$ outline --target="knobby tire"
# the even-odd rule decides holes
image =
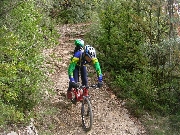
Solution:
[[[85,131],[90,131],[92,127],[93,120],[93,116],[92,109],[90,101],[88,97],[84,97],[83,100],[81,109],[82,123],[83,127]]]

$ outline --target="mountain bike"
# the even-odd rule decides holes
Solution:
[[[81,107],[81,111],[82,125],[84,130],[86,131],[90,131],[92,127],[93,121],[93,114],[91,105],[90,98],[88,91],[89,88],[98,88],[98,86],[96,85],[92,85],[87,87],[83,86],[80,86],[80,85],[76,88],[72,88],[72,93],[73,97],[71,101],[74,104],[78,103],[76,102],[80,102],[82,103]]]

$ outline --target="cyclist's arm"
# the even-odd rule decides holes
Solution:
[[[79,61],[81,53],[80,52],[76,52],[72,58],[71,59],[70,65],[69,65],[68,69],[68,73],[69,77],[72,77],[73,79],[73,72],[75,68],[75,67]]]
[[[93,64],[95,69],[98,76],[98,77],[102,76],[102,74],[99,62],[97,58],[93,58],[92,61]]]

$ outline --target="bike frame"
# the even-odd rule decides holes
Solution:
[[[77,102],[78,102],[83,100],[83,96],[88,96],[83,94],[86,92],[88,93],[88,89],[84,86],[81,86],[77,88],[73,88],[72,91],[74,94],[76,101]]]
[[[89,88],[93,88],[98,89],[98,88],[97,84],[93,85],[87,87],[83,86],[79,86],[78,88],[72,88],[72,91],[75,97],[76,101],[77,102],[82,101],[84,96],[89,97],[88,92],[89,94],[88,90]],[[84,94],[87,93],[86,95]]]

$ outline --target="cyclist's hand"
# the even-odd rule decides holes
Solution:
[[[102,87],[103,83],[102,79],[103,81],[103,78],[101,74],[98,78],[98,85],[97,85],[100,89]]]
[[[74,82],[75,81],[73,77],[69,76],[69,78],[70,82]]]
[[[71,85],[73,88],[77,88],[78,86],[75,82],[74,78],[70,76],[69,77],[70,82],[69,80],[70,87]]]
[[[78,88],[80,86],[78,84],[73,81],[71,82],[72,81],[69,82],[72,87],[74,88]]]
[[[103,82],[98,82],[97,86],[100,88],[103,86]]]
[[[98,76],[98,82],[102,82],[103,81],[103,77],[102,74]]]

